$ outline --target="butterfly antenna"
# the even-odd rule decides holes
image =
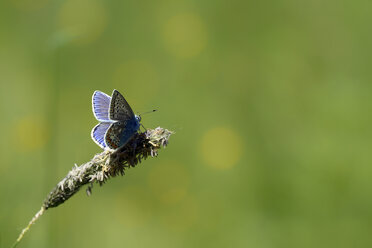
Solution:
[[[139,114],[139,116],[143,115],[144,114],[152,113],[158,111],[156,109],[142,113]]]
[[[137,115],[141,117],[141,115],[155,112],[158,110],[155,109],[153,110],[142,113],[140,113]],[[141,122],[141,126],[145,129],[146,132],[147,130]]]

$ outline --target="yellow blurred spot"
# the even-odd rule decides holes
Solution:
[[[99,2],[95,0],[67,0],[62,6],[58,18],[58,22],[61,29],[61,33],[64,33],[67,37],[72,37],[72,41],[79,43],[88,43],[93,41],[97,39],[101,34],[106,26],[107,21],[107,17],[105,9],[103,5]]]
[[[191,227],[195,224],[199,217],[199,206],[196,200],[190,196],[187,197],[181,202],[176,206],[168,209],[162,219],[164,223],[170,230],[175,231],[182,232],[186,230]]]
[[[206,45],[207,41],[207,34],[206,29],[201,19],[197,15],[191,14],[181,14],[173,17],[168,20],[165,25],[164,30],[164,41],[166,46],[172,54],[180,58],[189,58],[193,57],[197,55],[203,50]]]
[[[184,167],[175,162],[169,162],[164,162],[153,167],[149,174],[148,182],[150,187],[155,195],[161,202],[165,204],[169,204],[176,203],[180,201],[186,196],[189,183],[189,176]]]
[[[49,0],[11,0],[11,1],[14,5],[17,8],[24,11],[30,11],[37,10],[45,6],[48,1]]]
[[[210,130],[206,132],[201,141],[201,150],[204,161],[210,166],[217,169],[229,169],[233,167],[240,159],[242,155],[242,141],[238,134],[231,129],[223,127],[218,127]]]
[[[16,124],[15,129],[14,141],[17,148],[24,151],[32,151],[40,148],[44,146],[48,139],[48,132],[46,123],[39,119],[29,117],[21,120]]]

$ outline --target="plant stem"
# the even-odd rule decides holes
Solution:
[[[13,245],[12,248],[15,248],[19,243],[21,241],[25,234],[30,228],[43,214],[46,209],[43,206],[35,215],[29,223],[26,228],[23,229],[16,241]]]

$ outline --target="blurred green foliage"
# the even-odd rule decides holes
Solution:
[[[123,94],[137,113],[159,108],[157,113],[144,116],[142,122],[147,128],[160,126],[176,131],[168,147],[155,159],[149,159],[122,177],[111,180],[103,187],[94,187],[92,196],[88,198],[83,191],[59,207],[48,211],[25,237],[20,247],[266,247],[372,247],[372,156],[369,150],[372,146],[371,115],[372,103],[371,38],[370,26],[372,1],[304,1],[284,0],[244,1],[240,0],[186,1],[13,0],[1,0],[0,5],[0,111],[1,115],[0,170],[0,247],[9,247],[23,228],[40,207],[45,196],[73,165],[88,161],[100,149],[90,138],[90,130],[96,123],[91,111],[91,95],[96,88],[110,94],[115,87]]]

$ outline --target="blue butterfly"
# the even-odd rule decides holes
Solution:
[[[131,108],[125,99],[117,90],[114,90],[111,97],[100,91],[94,91],[92,98],[92,107],[94,116],[100,123],[98,124],[92,129],[91,134],[92,139],[103,149],[116,149],[125,145],[135,133],[139,130],[141,117],[134,114]]]

